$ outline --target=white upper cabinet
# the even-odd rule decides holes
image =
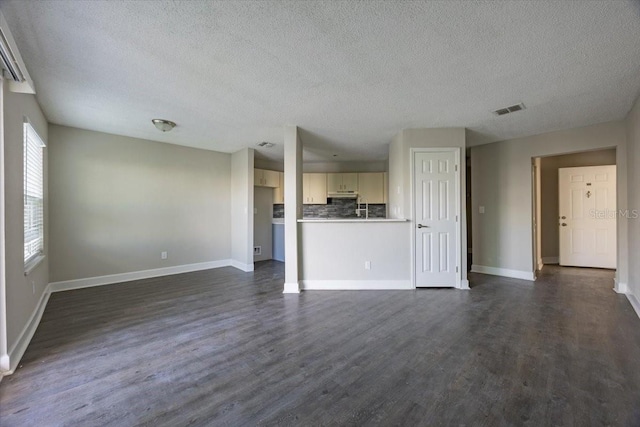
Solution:
[[[327,204],[327,174],[323,173],[303,173],[303,204]]]
[[[273,201],[274,204],[284,204],[284,173],[282,172],[278,172],[279,184],[274,190],[274,194]]]
[[[358,199],[360,203],[379,204],[384,203],[384,173],[380,172],[376,172],[372,173],[357,173],[358,187]]]
[[[354,192],[354,193],[358,191],[358,173],[327,173],[327,187],[328,193],[345,193]]]
[[[259,186],[270,187],[275,188],[279,186],[279,172],[275,171],[259,169],[254,169],[254,186]]]

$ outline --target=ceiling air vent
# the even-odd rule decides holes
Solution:
[[[521,103],[507,107],[498,109],[492,112],[494,113],[494,114],[499,116],[511,113],[522,110],[526,108],[523,103]]]
[[[276,144],[264,141],[259,143],[258,142],[257,146],[267,148],[272,148]]]

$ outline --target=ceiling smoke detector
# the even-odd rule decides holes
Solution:
[[[275,145],[276,144],[264,141],[258,143],[257,146],[265,148],[271,148],[275,146]]]
[[[527,107],[522,103],[521,103],[507,107],[498,109],[492,112],[494,113],[494,114],[499,116],[523,110]]]
[[[168,120],[160,119],[152,119],[152,122],[157,129],[163,132],[167,132],[172,130],[175,126],[176,128],[176,123],[173,122]]]

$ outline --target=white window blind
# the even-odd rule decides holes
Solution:
[[[43,149],[45,145],[30,123],[24,122],[24,260],[25,264],[33,260],[44,252],[44,181],[43,158]]]

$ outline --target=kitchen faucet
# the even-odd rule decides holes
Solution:
[[[361,214],[363,210],[365,214],[365,219],[368,219],[368,203],[364,203],[365,207],[363,208],[361,208],[362,203],[360,202],[360,198],[359,196],[356,200],[356,209],[355,209],[357,217],[361,217]]]

